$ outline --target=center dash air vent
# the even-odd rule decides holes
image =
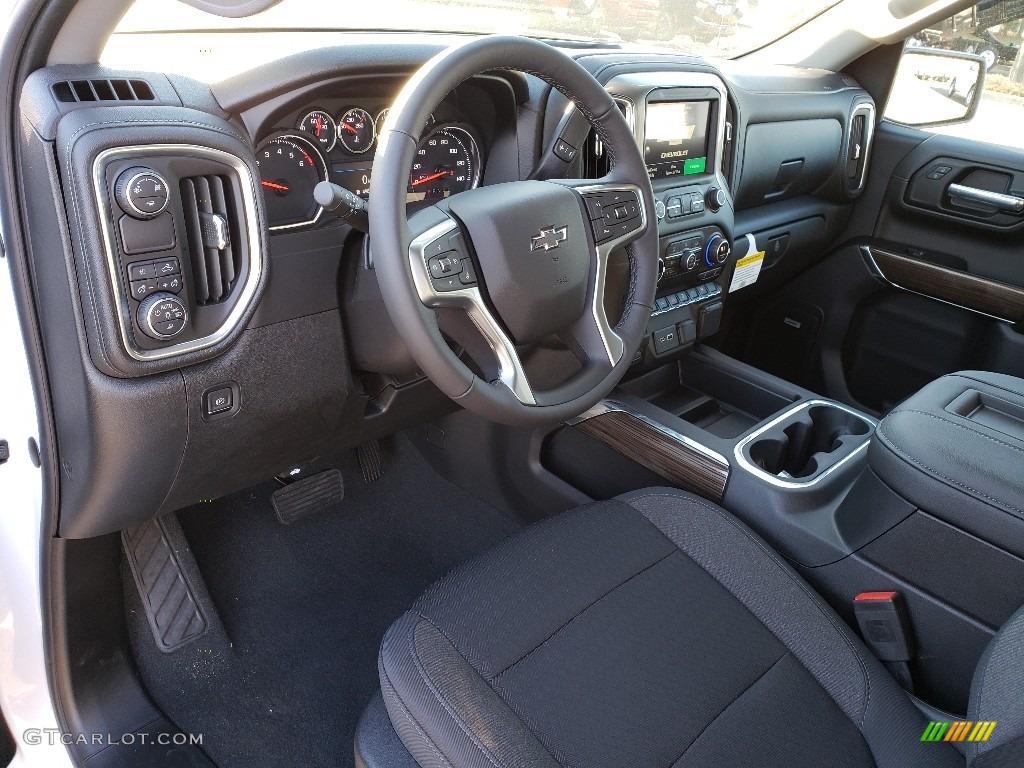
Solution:
[[[147,81],[135,79],[83,79],[85,80],[61,81],[53,84],[52,91],[55,98],[61,103],[94,102],[151,101],[157,98]]]
[[[187,244],[190,255],[195,299],[198,305],[214,304],[225,300],[231,293],[241,270],[240,249],[233,244],[239,242],[238,212],[234,209],[231,188],[232,181],[228,176],[208,175],[181,179],[180,188],[187,238]]]
[[[601,178],[609,172],[609,162],[604,150],[603,143],[593,129],[589,134],[586,142],[582,160],[584,178],[594,179]],[[613,101],[625,119],[631,130],[635,132],[635,120],[633,102],[623,97],[613,96]]]

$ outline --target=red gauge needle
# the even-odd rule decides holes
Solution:
[[[277,190],[286,192],[289,191],[289,187],[285,185],[265,180],[261,180],[261,184],[266,187]]]
[[[344,129],[352,133],[358,133],[358,129],[346,122],[340,122]]]
[[[444,170],[411,182],[411,186],[417,186],[436,179],[449,175],[453,175],[454,171]]]
[[[315,135],[319,138],[322,132],[323,126],[323,117],[318,115],[316,119],[316,126]]]

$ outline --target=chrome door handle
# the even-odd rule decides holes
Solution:
[[[947,191],[950,197],[992,206],[1002,211],[1015,214],[1021,214],[1024,210],[1024,198],[1014,195],[999,193],[958,184],[951,184]]]

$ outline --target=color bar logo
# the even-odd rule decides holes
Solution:
[[[924,731],[921,737],[921,742],[936,742],[940,741],[955,742],[969,741],[974,742],[984,742],[989,739],[997,723],[996,721],[931,721]]]

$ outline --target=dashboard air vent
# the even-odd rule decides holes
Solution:
[[[855,106],[850,117],[846,147],[846,162],[844,171],[846,190],[851,196],[862,192],[865,182],[874,127],[875,108],[871,103],[863,102]]]
[[[85,80],[61,81],[52,85],[52,92],[59,103],[135,101],[151,101],[155,99],[155,95],[149,84],[144,80],[112,79],[87,79]]]
[[[208,175],[181,179],[180,188],[187,238],[187,246],[190,254],[195,301],[199,305],[215,304],[227,298],[235,284],[241,268],[238,248],[232,246],[238,239],[240,230],[238,212],[233,209],[231,189],[232,180],[228,176]]]

